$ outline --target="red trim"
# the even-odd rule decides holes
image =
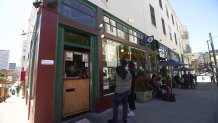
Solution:
[[[101,37],[102,31],[102,30],[100,27],[98,30],[98,45],[99,55],[98,53],[99,57],[99,61],[98,59],[99,65],[99,79],[100,83],[99,81],[100,96],[102,97],[104,95],[103,92],[103,76],[102,78],[103,74],[103,64],[102,57],[103,59],[102,54],[102,43],[103,41]],[[98,25],[102,24],[103,18],[102,13],[102,9],[100,8],[98,8],[98,18],[99,16],[98,21]]]
[[[67,25],[72,27],[77,28],[81,30],[81,29],[87,32],[92,33],[96,35],[97,35],[97,31],[94,29],[90,27],[85,26],[72,21],[63,17],[60,17],[59,22],[59,23]]]
[[[97,114],[98,113],[103,111],[107,109],[112,107],[113,105],[113,100],[114,96],[112,94],[111,96],[99,97],[96,98],[96,107],[95,105],[96,109]]]
[[[56,53],[56,48],[57,22],[58,24],[57,17],[57,7],[50,8],[47,5],[48,0],[43,0],[43,7],[40,8],[39,14],[41,14],[41,21],[39,37],[39,41],[37,45],[39,47],[35,48],[38,49],[36,57],[35,71],[34,88],[34,93],[33,98],[35,103],[34,104],[34,108],[29,105],[30,111],[29,109],[30,114],[29,116],[30,120],[34,123],[46,123],[50,122],[52,123],[56,122],[55,120],[54,99],[54,92],[55,70],[55,64],[51,65],[43,65],[41,64],[41,60],[53,60],[55,63]]]

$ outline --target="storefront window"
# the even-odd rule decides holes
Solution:
[[[106,38],[103,42],[102,46],[103,64],[103,85],[104,95],[113,94],[115,90],[115,82],[112,77],[114,72],[116,68],[119,64],[119,60],[120,58],[124,58],[128,59],[128,61],[132,60],[135,64],[137,69],[141,69],[144,70],[146,69],[145,52],[141,50],[137,49],[134,48],[124,44],[118,43],[118,42],[107,39]]]
[[[109,94],[114,92],[115,90],[115,82],[111,79],[113,79],[112,76],[116,67],[117,67],[118,63],[118,53],[117,55],[118,50],[118,46],[119,44],[110,40],[107,40],[103,42],[103,47],[102,45],[103,51],[102,49],[103,53],[103,77],[104,85],[103,83],[104,94]]]

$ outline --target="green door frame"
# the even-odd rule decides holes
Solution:
[[[90,70],[91,74],[90,87],[90,112],[96,111],[95,110],[95,99],[99,94],[99,71],[98,58],[99,60],[98,51],[98,47],[97,36],[81,30],[77,29],[73,27],[70,27],[66,25],[60,24],[58,27],[58,35],[57,33],[58,39],[56,46],[56,51],[55,74],[54,94],[54,106],[55,110],[56,120],[57,123],[61,123],[62,117],[62,91],[63,73],[64,61],[63,63],[64,55],[64,29],[67,28],[73,31],[78,31],[82,33],[82,34],[86,34],[90,35],[90,45],[92,45],[88,48],[87,46],[76,45],[72,44],[72,46],[78,46],[82,48],[86,48],[90,49],[90,62],[91,62],[90,66],[91,66]]]

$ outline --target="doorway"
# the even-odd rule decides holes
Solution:
[[[90,111],[90,79],[91,81],[90,72],[90,49],[86,47],[88,46],[75,45],[75,43],[79,40],[81,40],[81,37],[85,37],[82,35],[80,35],[72,33],[71,35],[70,33],[70,37],[66,37],[64,41],[68,43],[65,43],[64,48],[64,62],[63,73],[62,94],[62,118],[65,118],[71,116],[78,116],[78,114],[85,113]],[[65,36],[69,36],[68,34],[65,34]],[[90,39],[88,38],[83,38],[86,39]]]

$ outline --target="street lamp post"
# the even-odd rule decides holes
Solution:
[[[213,40],[211,33],[209,33],[209,37],[211,42],[211,46],[213,54],[214,61],[216,70],[216,80],[218,79],[218,75],[217,77],[218,73],[217,74],[218,70],[217,65],[216,57],[214,49]],[[217,84],[218,86],[218,82],[217,80]],[[214,77],[214,79],[215,79],[215,78]]]

